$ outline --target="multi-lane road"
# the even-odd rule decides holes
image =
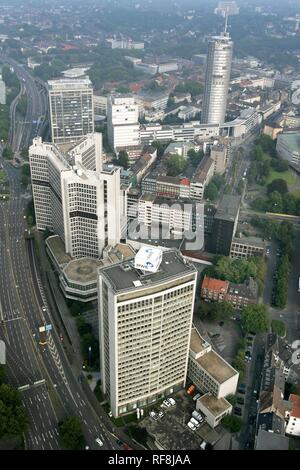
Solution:
[[[95,412],[88,400],[77,377],[73,373],[67,359],[59,336],[54,328],[47,335],[47,345],[40,345],[39,326],[53,323],[39,276],[31,240],[26,238],[26,224],[24,218],[26,203],[26,195],[21,191],[19,171],[4,162],[11,186],[10,201],[0,202],[0,264],[3,268],[0,275],[0,293],[3,323],[0,333],[7,345],[7,365],[9,379],[14,386],[21,387],[24,403],[30,418],[29,432],[25,435],[27,448],[34,449],[58,449],[58,421],[67,415],[77,415],[81,420],[88,445],[91,449],[99,448],[95,442],[95,437],[100,437],[104,444],[103,449],[111,449],[116,446],[115,439],[107,429],[107,416]]]
[[[70,366],[59,336],[55,328],[40,279],[32,239],[28,238],[25,216],[25,212],[29,196],[20,184],[20,172],[8,163],[1,161],[10,181],[10,200],[0,202],[0,303],[1,313],[0,338],[4,340],[7,346],[7,372],[10,383],[21,390],[24,405],[29,417],[29,429],[25,437],[26,449],[59,449],[58,422],[70,414],[80,418],[88,447],[95,450],[117,448],[116,440],[111,422],[102,407],[97,407],[97,414],[84,391],[82,382]],[[20,80],[22,91],[26,90],[28,104],[26,121],[22,127],[19,148],[30,145],[34,136],[42,133],[44,127],[40,118],[46,115],[46,103],[42,84],[38,85],[26,70],[11,59],[4,58],[6,62],[13,67]],[[53,326],[43,339],[38,329],[46,324]],[[98,436],[103,443],[101,449],[95,441]],[[18,135],[12,131],[12,139]],[[39,344],[46,339],[46,344]]]

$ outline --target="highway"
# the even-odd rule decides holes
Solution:
[[[46,334],[47,344],[42,345],[39,327],[49,324],[54,326],[40,279],[32,241],[28,238],[25,217],[25,211],[30,195],[26,194],[20,183],[20,172],[5,161],[1,161],[10,181],[10,200],[0,202],[0,264],[2,268],[0,275],[0,297],[3,320],[3,326],[0,330],[0,336],[7,345],[7,369],[9,381],[21,391],[24,405],[29,417],[29,429],[25,437],[26,449],[59,449],[58,436],[58,422],[69,415],[76,415],[81,421],[87,444],[90,449],[99,450],[117,448],[116,437],[110,433],[114,431],[112,424],[105,411],[99,406],[96,413],[83,390],[83,385],[74,374],[64,351],[60,337],[54,328]],[[33,138],[43,132],[46,124],[40,119],[47,114],[47,100],[43,84],[36,82],[26,70],[12,59],[5,58],[5,62],[13,67],[21,82],[21,91],[26,90],[28,106],[25,123],[17,130],[13,119],[11,135],[15,151],[30,145]],[[98,436],[104,444],[101,448],[94,442]],[[11,111],[15,117],[16,100]]]
[[[67,415],[77,415],[82,423],[87,443],[90,449],[100,449],[94,441],[97,436],[105,443],[101,449],[112,449],[116,447],[115,439],[107,429],[108,418],[104,410],[102,417],[96,413],[88,401],[77,376],[75,377],[67,359],[58,334],[54,329],[47,334],[47,344],[43,346],[39,344],[39,327],[46,324],[53,324],[39,277],[31,241],[25,238],[26,223],[24,219],[24,213],[27,201],[19,181],[20,173],[7,162],[3,162],[11,184],[11,194],[10,201],[0,203],[0,264],[6,268],[1,270],[0,281],[0,294],[4,323],[4,327],[0,334],[7,344],[8,350],[7,358],[9,379],[14,386],[26,388],[22,391],[24,404],[30,417],[29,431],[25,437],[27,449],[58,449],[58,421]],[[33,385],[40,380],[46,381],[40,385]],[[46,312],[41,311],[43,306],[47,308]]]

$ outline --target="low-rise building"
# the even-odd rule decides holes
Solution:
[[[196,328],[193,328],[191,332],[190,351],[188,371],[188,375],[191,380],[201,392],[205,393],[209,392],[218,399],[223,398],[231,394],[235,394],[238,381],[239,373],[217,353],[212,349],[211,345],[202,338]]]
[[[288,414],[288,421],[286,429],[286,434],[293,436],[300,436],[300,397],[299,395],[291,394],[289,398],[289,400],[291,403],[291,409],[289,413]]]
[[[205,276],[202,283],[201,290],[201,297],[207,300],[214,301],[224,301],[229,287],[229,281],[225,281],[216,279],[206,276]]]
[[[242,259],[242,258],[246,259],[250,257],[260,257],[265,255],[266,246],[264,242],[260,239],[255,237],[248,237],[246,238],[233,238],[230,254],[230,258],[238,258]]]
[[[228,150],[226,146],[222,144],[217,144],[212,146],[211,150],[210,157],[214,162],[214,174],[222,174],[225,172],[227,160],[228,152]]]
[[[207,393],[201,397],[197,401],[196,406],[196,410],[200,411],[204,414],[206,418],[206,422],[213,428],[217,426],[225,416],[231,414],[232,410],[232,405],[224,398],[217,398],[210,393]]]

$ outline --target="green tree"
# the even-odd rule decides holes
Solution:
[[[128,169],[129,167],[129,161],[128,154],[125,150],[121,150],[118,155],[117,164],[123,167],[124,169]]]
[[[233,406],[235,406],[237,402],[237,398],[236,395],[231,394],[227,396],[226,395],[226,400]]]
[[[0,386],[0,439],[4,438],[8,438],[20,435],[26,431],[27,426],[28,422],[25,410],[23,406],[20,394],[17,390],[14,390],[9,384],[2,383]]]
[[[235,433],[239,432],[241,428],[242,422],[241,418],[238,417],[233,415],[227,415],[223,418],[222,423],[222,424],[228,431],[229,429],[230,433]]]
[[[276,191],[282,195],[286,194],[288,191],[288,187],[286,181],[282,179],[274,179],[267,187],[267,193],[269,194],[275,191]]]
[[[24,147],[23,147],[21,151],[21,154],[20,154],[22,158],[27,158],[28,156],[28,148]]]
[[[274,191],[269,195],[268,204],[269,211],[273,212],[282,213],[283,209],[283,200],[281,195],[278,191]]]
[[[9,146],[8,146],[4,148],[2,152],[2,156],[4,159],[11,160],[13,158],[14,154],[12,150]]]
[[[205,188],[204,193],[204,198],[210,201],[214,201],[218,198],[218,194],[219,194],[217,186],[211,181]]]
[[[211,304],[210,312],[209,317],[210,315],[211,320],[228,320],[233,314],[234,310],[231,304],[227,302],[223,301],[225,302],[215,302]]]
[[[250,305],[242,309],[241,314],[241,319],[243,328],[247,332],[252,331],[256,333],[269,331],[270,322],[266,306],[262,304],[257,305]]]
[[[167,172],[169,176],[176,176],[180,174],[185,170],[187,166],[187,162],[183,157],[176,154],[174,154],[169,157],[167,161]]]
[[[0,385],[6,382],[6,376],[5,369],[3,365],[0,365]]]
[[[197,167],[203,158],[204,154],[202,150],[200,150],[197,152],[193,149],[189,149],[187,153],[189,163],[195,168]]]
[[[59,423],[59,439],[60,445],[63,449],[68,450],[83,450],[85,447],[85,440],[80,421],[76,416],[70,416],[64,421]]]
[[[22,173],[23,175],[30,176],[30,166],[27,162],[26,164],[23,164],[22,169]]]
[[[288,161],[284,160],[280,158],[273,158],[271,161],[271,165],[274,170],[278,172],[284,172],[289,170],[289,166]]]
[[[197,313],[199,316],[201,320],[206,320],[208,318],[209,312],[209,307],[207,303],[201,301],[198,308]]]
[[[28,185],[29,181],[29,180],[28,176],[23,174],[22,176],[21,174],[21,183],[25,188]]]

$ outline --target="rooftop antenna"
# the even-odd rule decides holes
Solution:
[[[226,35],[228,27],[228,18],[229,10],[230,9],[226,8],[225,13],[225,26],[224,31],[225,35]]]

